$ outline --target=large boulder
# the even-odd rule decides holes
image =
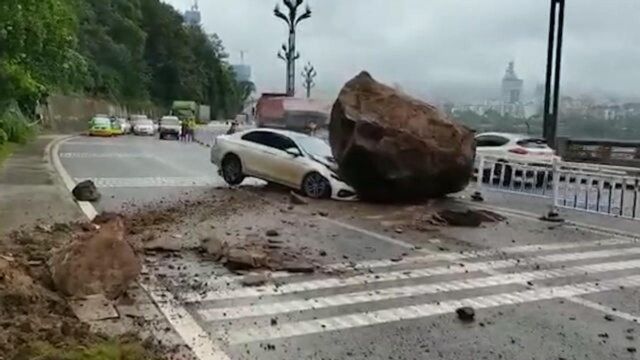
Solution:
[[[474,134],[467,128],[454,122],[431,105],[377,82],[366,72],[362,72],[343,87],[332,109],[329,140],[342,177],[357,190],[361,198],[376,201],[406,201],[438,197],[465,189],[472,174],[475,151]]]
[[[81,297],[98,294],[103,294],[110,299],[115,299],[124,293],[128,287],[137,277],[141,270],[141,264],[132,247],[125,239],[125,227],[121,218],[116,218],[100,225],[100,229],[74,241],[54,253],[50,265],[52,277],[56,289],[68,296]]]

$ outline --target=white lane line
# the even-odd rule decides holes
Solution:
[[[141,153],[96,153],[74,152],[59,153],[60,158],[85,158],[89,159],[98,158],[150,158],[155,157],[154,155]]]
[[[160,310],[168,321],[196,356],[200,360],[230,360],[226,353],[217,346],[211,339],[208,333],[200,326],[186,309],[179,305],[172,294],[158,284],[157,279],[153,279],[147,283],[139,282],[143,288],[151,297],[156,305]]]
[[[52,165],[61,178],[63,182],[67,188],[70,193],[75,186],[75,183],[62,164],[59,155],[59,149],[60,145],[73,138],[71,137],[58,141],[56,141],[51,150],[50,156],[52,161]],[[81,210],[90,221],[94,219],[98,214],[94,206],[90,202],[84,201],[76,201]]]
[[[612,271],[628,270],[640,267],[640,260],[632,260],[579,266],[563,269],[547,270],[510,274],[506,274],[482,278],[476,278],[428,284],[407,286],[364,291],[351,293],[274,303],[232,307],[205,309],[198,311],[205,321],[228,320],[254,316],[266,316],[306,310],[315,310],[323,308],[396,299],[415,296],[473,289],[503,285],[520,284],[524,285],[527,281],[551,279]]]
[[[229,289],[203,292],[187,292],[181,298],[187,302],[213,301],[270,295],[278,295],[323,289],[345,287],[355,285],[364,285],[374,283],[422,278],[439,275],[460,274],[471,272],[508,268],[524,264],[562,262],[640,254],[640,246],[635,248],[617,249],[572,253],[546,255],[528,258],[524,260],[512,259],[461,264],[465,266],[457,264],[428,268],[395,271],[373,274],[366,274],[343,278],[337,277],[319,279],[302,282],[289,283],[277,286],[270,285],[251,288]]]
[[[322,268],[329,271],[347,271],[364,270],[429,262],[434,261],[447,261],[467,259],[472,259],[506,253],[513,254],[543,251],[560,250],[578,248],[585,248],[593,246],[611,246],[615,245],[640,244],[640,240],[626,239],[608,239],[604,240],[599,240],[576,242],[570,242],[543,244],[536,244],[466,252],[462,254],[456,253],[439,253],[420,256],[415,256],[405,257],[396,262],[388,259],[374,260],[366,260],[358,263],[350,262],[345,262],[323,265]],[[229,283],[240,282],[244,276],[234,275],[222,275],[207,281],[208,286],[220,285]],[[274,279],[294,277],[301,278],[305,276],[286,272],[279,271],[269,273],[269,277]],[[252,272],[246,275],[252,275],[263,274],[263,272]]]
[[[415,245],[384,235],[361,228],[353,225],[344,223],[330,218],[322,217],[320,219],[353,231],[359,232],[366,235],[389,243],[406,248],[410,249],[414,249]],[[431,252],[426,250],[420,250],[423,252]]]
[[[203,177],[124,177],[122,178],[75,178],[76,182],[80,182],[86,180],[91,180],[99,188],[121,188],[123,187],[132,188],[164,187],[197,187],[220,186],[224,186],[226,185],[223,180],[219,178]]]
[[[456,308],[463,306],[473,306],[476,310],[480,309],[567,297],[571,297],[613,290],[620,286],[635,287],[640,287],[640,275],[636,275],[612,280],[608,280],[597,283],[592,282],[553,287],[544,287],[530,290],[484,296],[432,303],[346,315],[313,320],[286,323],[276,326],[248,328],[228,333],[228,342],[233,345],[306,335],[393,322],[398,321],[422,318],[454,312]]]
[[[614,316],[633,322],[640,323],[640,317],[627,313],[612,309],[611,307],[607,307],[602,305],[582,298],[576,297],[570,297],[565,300],[567,300],[577,304]]]

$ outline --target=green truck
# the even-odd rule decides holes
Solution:
[[[171,115],[176,116],[182,121],[190,118],[194,118],[200,123],[207,123],[211,120],[210,117],[210,107],[205,105],[201,105],[194,101],[174,101],[172,105],[171,111]]]

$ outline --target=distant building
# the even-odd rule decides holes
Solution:
[[[184,16],[184,20],[185,24],[193,26],[197,26],[200,25],[201,21],[201,13],[200,13],[197,0],[195,0],[194,4],[189,10],[185,11]]]
[[[516,104],[521,102],[522,93],[523,89],[523,80],[518,78],[515,72],[514,66],[514,62],[510,62],[507,68],[504,76],[502,80],[502,102],[506,104]]]
[[[232,65],[232,68],[236,76],[236,79],[238,82],[251,81],[252,71],[251,67],[250,65],[242,64],[235,64],[237,65]]]

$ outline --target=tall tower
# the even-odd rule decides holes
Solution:
[[[185,11],[184,18],[185,23],[188,25],[196,26],[200,25],[201,19],[201,14],[199,10],[198,4],[198,0],[194,0],[194,2],[192,6],[189,10]]]
[[[520,103],[521,101],[523,86],[523,80],[518,78],[515,72],[514,65],[514,61],[509,62],[509,63],[504,76],[502,80],[502,92],[501,90],[502,97],[502,102],[506,104],[513,104]]]

